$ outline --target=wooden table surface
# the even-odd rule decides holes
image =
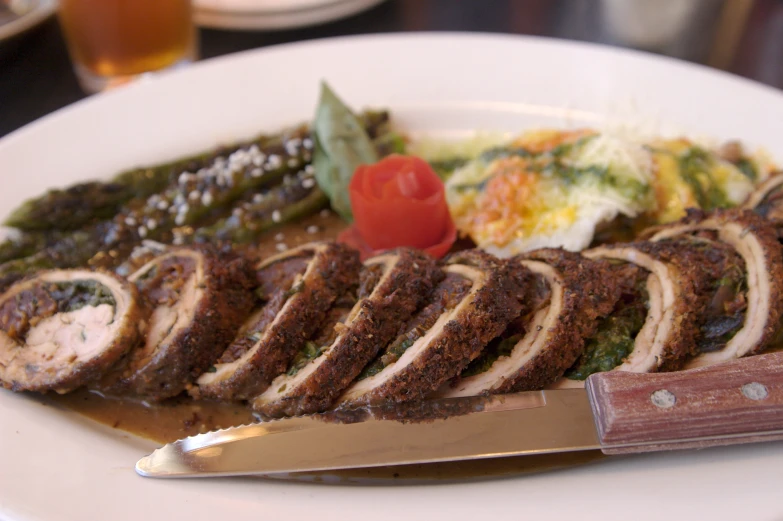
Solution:
[[[200,30],[200,55],[204,59],[239,51],[295,41],[343,35],[414,31],[477,31],[546,36],[616,45],[620,43],[607,28],[601,15],[602,3],[598,0],[389,0],[373,9],[347,19],[315,27],[275,32],[239,32],[205,29]],[[734,73],[783,89],[783,0],[714,0],[714,5],[698,24],[664,52],[683,59],[720,66]],[[40,117],[85,97],[76,81],[56,18],[52,18],[32,31],[0,44],[0,137]]]

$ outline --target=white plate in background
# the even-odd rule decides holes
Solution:
[[[297,28],[320,24],[345,18],[369,9],[386,0],[194,0],[194,17],[197,24],[206,27],[225,29],[252,30],[277,30]]]
[[[21,34],[45,21],[48,17],[55,13],[57,6],[56,0],[27,0],[33,5],[20,16],[13,18],[9,21],[4,23],[0,23],[0,43],[6,40]]]
[[[7,181],[0,193],[0,215],[6,214],[24,198],[83,179],[106,177],[128,167],[157,162],[310,119],[323,78],[353,107],[388,107],[400,126],[412,132],[458,136],[477,130],[518,132],[534,126],[617,126],[722,139],[738,138],[751,145],[765,147],[780,162],[783,157],[783,93],[721,72],[651,55],[584,44],[513,36],[440,33],[343,38],[268,48],[207,61],[77,103],[0,139],[0,170]],[[43,405],[36,398],[0,390],[0,519],[11,521],[78,521],[318,519],[343,521],[573,519],[632,521],[693,519],[758,521],[783,519],[783,442],[618,458],[579,468],[504,479],[419,486],[354,486],[283,482],[254,479],[155,480],[138,477],[133,470],[136,460],[156,445],[98,425],[73,413]]]

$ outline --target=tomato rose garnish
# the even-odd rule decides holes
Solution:
[[[447,206],[443,183],[426,161],[414,156],[392,155],[374,164],[357,167],[349,185],[349,193],[354,220],[354,225],[340,234],[338,240],[360,250],[363,259],[377,253],[397,247],[408,246],[423,250],[437,258],[442,257],[456,240],[456,228]]]

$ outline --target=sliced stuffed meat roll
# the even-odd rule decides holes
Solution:
[[[133,394],[159,400],[178,395],[189,384],[211,366],[234,338],[240,325],[250,311],[253,301],[251,277],[252,273],[245,259],[227,254],[220,254],[208,247],[190,248],[181,247],[170,249],[143,265],[128,278],[136,285],[152,310],[145,342],[129,354],[124,362],[101,382],[100,389],[117,394]]]
[[[705,335],[703,328],[710,318],[704,311],[714,297],[727,273],[736,273],[741,269],[742,261],[728,245],[700,238],[683,238],[674,241],[657,243],[642,242],[601,247],[584,252],[588,257],[610,259],[617,261],[615,278],[620,282],[621,294],[614,310],[599,324],[595,334],[587,340],[585,352],[577,364],[565,374],[571,380],[584,381],[591,373],[615,369],[632,372],[653,372],[679,369]]]
[[[137,291],[131,284],[107,273],[76,269],[47,271],[15,284],[0,296],[0,381],[2,385],[15,391],[56,391],[62,393],[92,382],[122,357],[140,339],[146,318],[139,304]]]
[[[754,192],[752,192],[743,206],[768,219],[775,220],[783,220],[783,171],[779,171],[774,173],[757,187]]]
[[[611,311],[618,297],[614,278],[611,273],[611,266],[608,262],[587,259],[579,254],[556,249],[542,249],[511,259],[531,272],[533,282],[525,296],[526,313],[511,324],[505,333],[491,342],[478,358],[473,361],[461,374],[443,387],[439,394],[444,397],[472,396],[487,393],[501,393],[539,389],[553,382],[575,363],[583,351],[584,339],[595,332],[597,320]]]
[[[265,302],[241,327],[237,337],[208,371],[200,376],[190,391],[193,396],[231,400],[251,399],[265,391],[274,378],[286,371],[306,339],[311,338],[336,299],[357,283],[361,264],[355,251],[337,243],[309,243],[263,260],[256,268],[259,287],[257,292]]]
[[[521,308],[518,298],[518,285],[513,270],[519,268],[475,250],[453,254],[448,257],[443,268],[445,277],[436,287],[426,306],[415,315],[383,352],[362,371],[357,382],[347,389],[339,401],[344,405],[350,405],[394,401],[399,402],[422,399],[458,373],[478,355],[488,342],[505,330],[510,321],[519,315]]]
[[[400,250],[370,258],[364,263],[354,304],[348,308],[344,305],[333,308],[315,336],[304,343],[284,374],[277,377],[266,391],[252,401],[253,408],[267,416],[306,414],[326,410],[339,395],[382,348],[386,346],[416,310],[430,294],[439,274],[435,261],[426,255],[414,250]]]
[[[783,311],[783,257],[774,224],[748,210],[726,210],[712,213],[692,212],[681,222],[658,229],[652,234],[652,241],[667,242],[682,235],[701,235],[730,245],[744,260],[743,272],[735,291],[727,291],[727,307],[742,306],[742,323],[739,328],[726,332],[730,337],[719,350],[715,346],[698,355],[687,367],[695,367],[717,363],[760,352],[771,344],[778,332]],[[734,296],[742,292],[741,301],[736,303]]]

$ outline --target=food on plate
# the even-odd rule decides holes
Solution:
[[[736,294],[741,294],[741,300],[744,305],[744,313],[736,314],[732,321],[733,327],[726,330],[722,335],[725,341],[717,345],[709,344],[689,363],[689,367],[708,365],[759,352],[768,347],[776,337],[783,312],[783,259],[775,225],[749,210],[730,210],[710,213],[692,212],[679,223],[650,231],[650,240],[663,244],[684,235],[705,236],[714,241],[719,241],[732,247],[745,263],[738,281],[730,281],[725,299],[725,306],[729,311],[736,306]]]
[[[265,135],[246,141],[158,166],[139,168],[120,174],[108,182],[88,182],[69,189],[51,191],[43,196],[26,202],[5,223],[19,229],[0,244],[0,289],[29,274],[41,269],[68,268],[88,265],[111,270],[121,263],[141,241],[152,238],[167,243],[216,242],[226,240],[251,241],[263,232],[319,210],[326,200],[315,186],[311,159],[314,139],[307,126],[301,125],[274,135]],[[386,111],[365,111],[356,116],[380,157],[401,149],[401,140],[390,124]],[[116,194],[109,202],[104,194]]]
[[[542,249],[510,259],[528,271],[527,291],[522,292],[523,311],[509,326],[503,334],[495,338],[484,350],[460,375],[442,387],[438,396],[447,397],[470,396],[540,389],[560,378],[583,354],[585,339],[592,335],[600,319],[612,310],[619,296],[616,287],[623,279],[616,280],[609,262],[588,259],[579,254],[559,249]]]
[[[304,342],[284,373],[277,376],[266,391],[251,401],[252,407],[267,416],[294,415],[324,411],[359,374],[362,369],[393,339],[399,329],[429,296],[440,275],[440,271],[431,257],[414,250],[402,249],[380,255],[365,261],[360,276],[358,288],[348,292],[332,309],[315,334]]]
[[[356,168],[362,165],[376,162],[380,157],[370,137],[361,124],[359,119],[336,95],[324,82],[321,88],[320,100],[317,107],[313,125],[314,137],[316,147],[313,165],[319,185],[329,198],[333,209],[349,222],[352,218],[352,211],[346,188]]]
[[[401,135],[392,129],[388,117],[382,120],[378,118],[372,124],[362,123],[368,118],[356,114],[323,82],[313,124],[313,138],[315,145],[312,165],[317,182],[330,201],[331,208],[350,223],[354,217],[348,192],[348,186],[357,168],[364,164],[371,164],[390,154],[404,152],[405,142]]]
[[[115,243],[140,238],[158,239],[178,227],[195,225],[209,213],[230,205],[248,191],[278,183],[287,174],[294,174],[305,167],[311,159],[312,149],[305,140],[309,134],[306,128],[299,127],[269,141],[264,139],[241,146],[229,155],[217,157],[195,172],[185,171],[161,192],[127,205],[115,216],[106,235],[106,244],[110,246]],[[182,242],[181,234],[174,232],[174,242]]]
[[[364,258],[396,247],[405,246],[418,248],[437,258],[444,256],[456,240],[456,229],[445,199],[443,183],[427,163],[418,157],[392,154],[376,164],[358,166],[355,171],[348,188],[355,224],[345,230],[338,236],[338,240],[358,249]]]
[[[743,207],[750,209],[762,216],[768,219],[775,220],[783,220],[783,171],[779,171],[774,173],[762,183],[756,187],[755,191],[749,196]]]
[[[544,130],[525,134],[503,145],[489,149],[454,171],[446,182],[449,205],[460,232],[469,236],[479,247],[503,257],[543,247],[561,247],[576,251],[588,247],[596,234],[606,227],[617,226],[618,218],[630,220],[633,232],[649,224],[670,222],[683,216],[685,208],[694,207],[706,210],[735,206],[743,202],[753,188],[753,181],[738,167],[718,154],[684,139],[641,142],[626,137],[588,130],[567,131]]]
[[[230,216],[222,219],[211,225],[199,229],[195,234],[197,242],[229,241],[233,243],[248,243],[256,239],[263,233],[280,225],[311,214],[327,206],[328,200],[323,192],[316,185],[312,175],[306,169],[293,176],[287,176],[280,184],[266,191],[257,193],[236,204]]]
[[[110,274],[79,269],[47,271],[13,285],[0,296],[0,384],[14,391],[54,391],[63,393],[92,382],[98,378],[136,344],[144,329],[146,314],[140,306],[137,290],[130,283]]]
[[[729,246],[717,242],[688,238],[669,242],[640,242],[599,247],[585,252],[588,257],[608,259],[632,264],[642,269],[630,274],[623,264],[618,264],[618,274],[622,275],[623,293],[614,311],[599,325],[595,335],[588,340],[584,355],[566,375],[570,380],[585,380],[591,373],[613,369],[632,372],[650,372],[676,370],[682,366],[688,355],[692,354],[705,332],[702,328],[710,316],[704,311],[720,291],[720,285],[728,273],[741,273],[742,261]],[[723,308],[714,313],[722,319]]]
[[[253,301],[251,275],[247,260],[241,257],[218,253],[209,247],[174,247],[151,260],[129,276],[127,280],[136,285],[151,310],[144,342],[131,351],[117,367],[99,382],[98,386],[102,391],[114,394],[129,394],[160,400],[178,395],[195,379],[211,366],[235,337],[239,326],[249,312]]]
[[[117,183],[88,182],[74,185],[65,189],[51,190],[39,198],[27,201],[13,212],[5,221],[5,225],[27,230],[68,229],[78,228],[90,221],[113,217],[122,203],[135,196],[134,192]]]
[[[435,288],[425,306],[401,329],[401,333],[362,371],[357,380],[339,399],[343,406],[391,401],[397,402],[412,401],[425,398],[470,363],[493,338],[504,331],[507,326],[520,312],[517,266],[496,259],[475,249],[451,254],[444,262],[443,270],[445,277]]]
[[[212,154],[208,153],[186,158],[152,168],[140,168],[121,173],[108,182],[94,181],[80,183],[65,189],[55,189],[47,191],[43,196],[26,201],[5,220],[5,225],[25,230],[63,230],[76,229],[93,222],[112,217],[118,212],[122,205],[132,199],[151,195],[164,189],[172,176],[187,170],[200,168]]]
[[[41,270],[61,268],[73,268],[87,266],[90,260],[100,248],[100,240],[93,227],[86,230],[78,230],[63,234],[56,234],[51,242],[47,236],[42,237],[43,242],[38,250],[26,256],[9,260],[0,265],[0,290],[3,290],[18,280]],[[7,240],[26,240],[24,236]]]
[[[271,418],[380,404],[583,385],[590,373],[613,370],[644,372],[676,370],[758,353],[780,342],[783,305],[782,175],[764,158],[732,142],[717,148],[682,139],[644,139],[595,129],[532,131],[512,139],[499,135],[478,137],[465,144],[412,143],[394,127],[387,111],[354,112],[324,85],[314,122],[155,167],[130,170],[105,182],[87,182],[27,201],[5,221],[13,227],[0,247],[0,381],[15,391],[67,392],[80,386],[99,393],[114,405],[130,399],[156,410],[188,403],[211,409],[245,407],[243,417]],[[191,430],[218,425],[195,414]]]
[[[360,266],[357,253],[337,243],[310,243],[262,260],[256,267],[258,286],[257,292],[264,303],[242,325],[235,339],[209,369],[198,378],[190,391],[194,397],[227,400],[250,399],[265,391],[275,377],[286,371],[300,349],[302,341],[312,336],[336,299],[358,281]]]

